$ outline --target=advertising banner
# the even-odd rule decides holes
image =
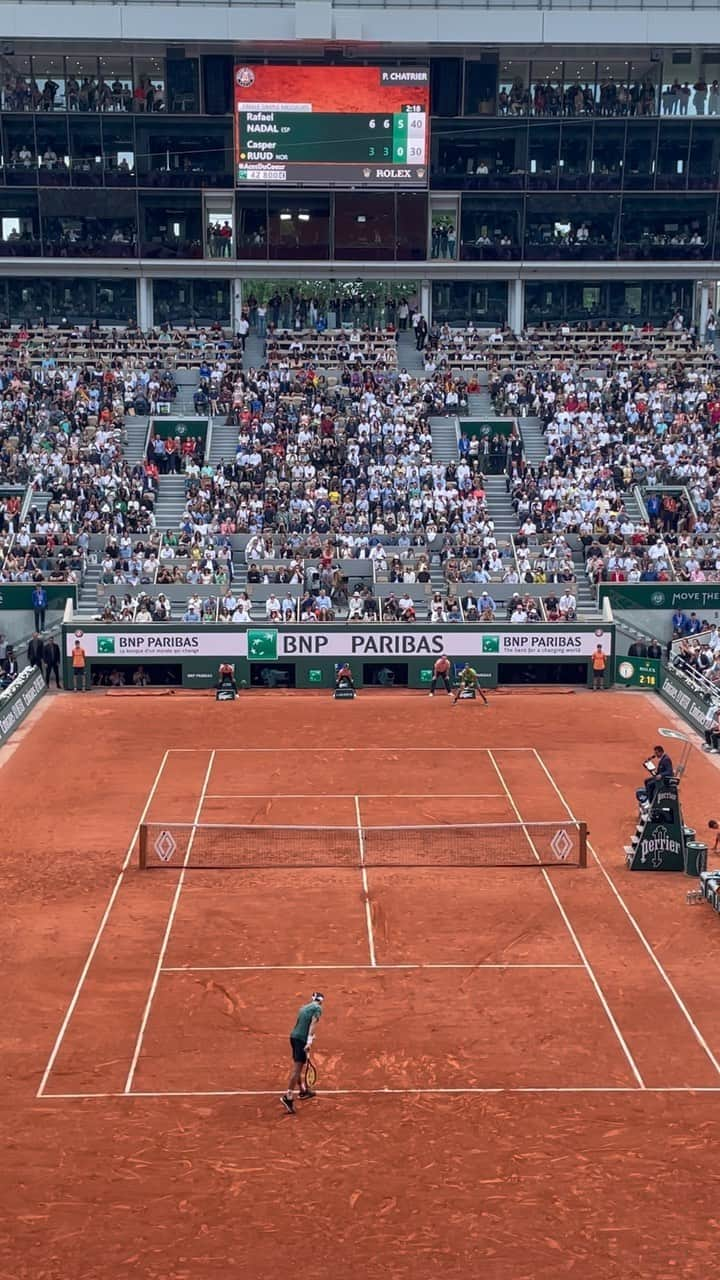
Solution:
[[[228,629],[224,631],[198,631],[182,630],[145,631],[139,629],[131,631],[104,631],[80,633],[81,642],[87,657],[114,660],[157,658],[169,661],[195,657],[232,656],[244,657],[247,653],[247,632]],[[68,631],[65,638],[66,655],[71,655],[76,636],[76,632]]]
[[[662,681],[660,691],[662,698],[672,706],[694,728],[701,733],[704,731],[710,703],[701,698],[675,675],[665,672]]]
[[[44,677],[37,667],[27,666],[17,677],[5,692],[0,695],[0,746],[4,743],[46,691]]]
[[[662,663],[658,660],[623,657],[616,659],[615,670],[615,678],[618,683],[626,687],[636,687],[648,689],[657,689],[659,682]]]
[[[673,610],[681,609],[689,612],[703,610],[720,610],[720,585],[706,584],[637,583],[633,584],[615,583],[601,583],[599,587],[600,601],[608,599],[612,608],[630,610],[634,609]]]
[[[606,629],[571,631],[554,628],[532,631],[520,628],[504,631],[459,630],[447,631],[393,630],[345,630],[254,628],[243,630],[228,628],[221,630],[106,631],[86,632],[81,637],[87,657],[120,660],[153,658],[177,660],[199,657],[239,657],[254,662],[280,662],[304,657],[391,658],[426,658],[431,661],[443,652],[452,657],[536,658],[573,659],[589,658],[599,643],[608,656],[612,650],[612,632]],[[75,637],[70,630],[66,634],[66,654],[71,654]]]

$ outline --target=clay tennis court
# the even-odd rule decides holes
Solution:
[[[707,908],[687,908],[684,876],[629,875],[621,852],[634,827],[634,788],[667,710],[652,695],[518,692],[493,696],[490,709],[399,691],[338,705],[323,694],[251,694],[230,705],[199,697],[65,697],[47,701],[27,724],[3,765],[3,899],[7,919],[3,1203],[0,1276],[87,1280],[129,1275],[175,1280],[278,1276],[289,1267],[311,1277],[487,1276],[494,1280],[557,1277],[706,1276],[711,1272],[720,1089],[720,999],[714,978],[720,947],[717,917]],[[137,869],[139,823],[326,827],[327,862],[342,831],[458,823],[568,824],[578,818],[590,826],[589,866],[333,866],[252,870]],[[315,987],[326,994],[317,1047],[318,1097],[287,1117],[277,1101],[290,1067],[287,1038],[297,1007]],[[716,810],[718,769],[695,750],[683,788],[686,821],[701,829]]]

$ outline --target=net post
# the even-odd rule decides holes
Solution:
[[[588,831],[586,822],[579,822],[579,865],[582,869],[587,867],[587,841]]]
[[[147,869],[147,854],[148,832],[147,825],[141,822],[139,830],[139,869]]]

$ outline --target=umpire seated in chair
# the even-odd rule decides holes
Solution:
[[[216,701],[233,700],[237,697],[238,692],[238,688],[234,672],[234,667],[228,663],[222,663],[219,668],[215,695]]]
[[[646,781],[643,788],[639,789],[636,794],[640,803],[651,806],[658,790],[670,783],[675,781],[675,773],[672,761],[668,754],[661,745],[656,745],[653,749],[652,756],[644,767],[649,768],[650,775]]]

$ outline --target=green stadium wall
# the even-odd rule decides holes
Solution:
[[[688,612],[703,610],[720,610],[720,585],[708,584],[660,583],[641,583],[627,584],[614,582],[599,584],[599,598],[600,606],[606,598],[613,609],[626,610],[671,610],[682,609]]]
[[[706,720],[711,704],[710,697],[706,698],[698,691],[685,683],[677,673],[664,671],[660,689],[660,694],[664,701],[669,705],[693,728],[702,734],[705,728]]]
[[[20,611],[24,610],[33,611],[32,594],[36,584],[22,584],[0,584],[0,611]],[[77,587],[66,583],[57,583],[50,581],[44,581],[38,585],[44,586],[47,597],[47,611],[64,610],[67,600],[71,599],[75,605],[77,598]]]
[[[204,445],[207,438],[209,419],[205,417],[161,417],[153,416],[150,424],[149,437],[156,435],[164,439],[179,437],[183,441],[188,437],[202,440]]]

